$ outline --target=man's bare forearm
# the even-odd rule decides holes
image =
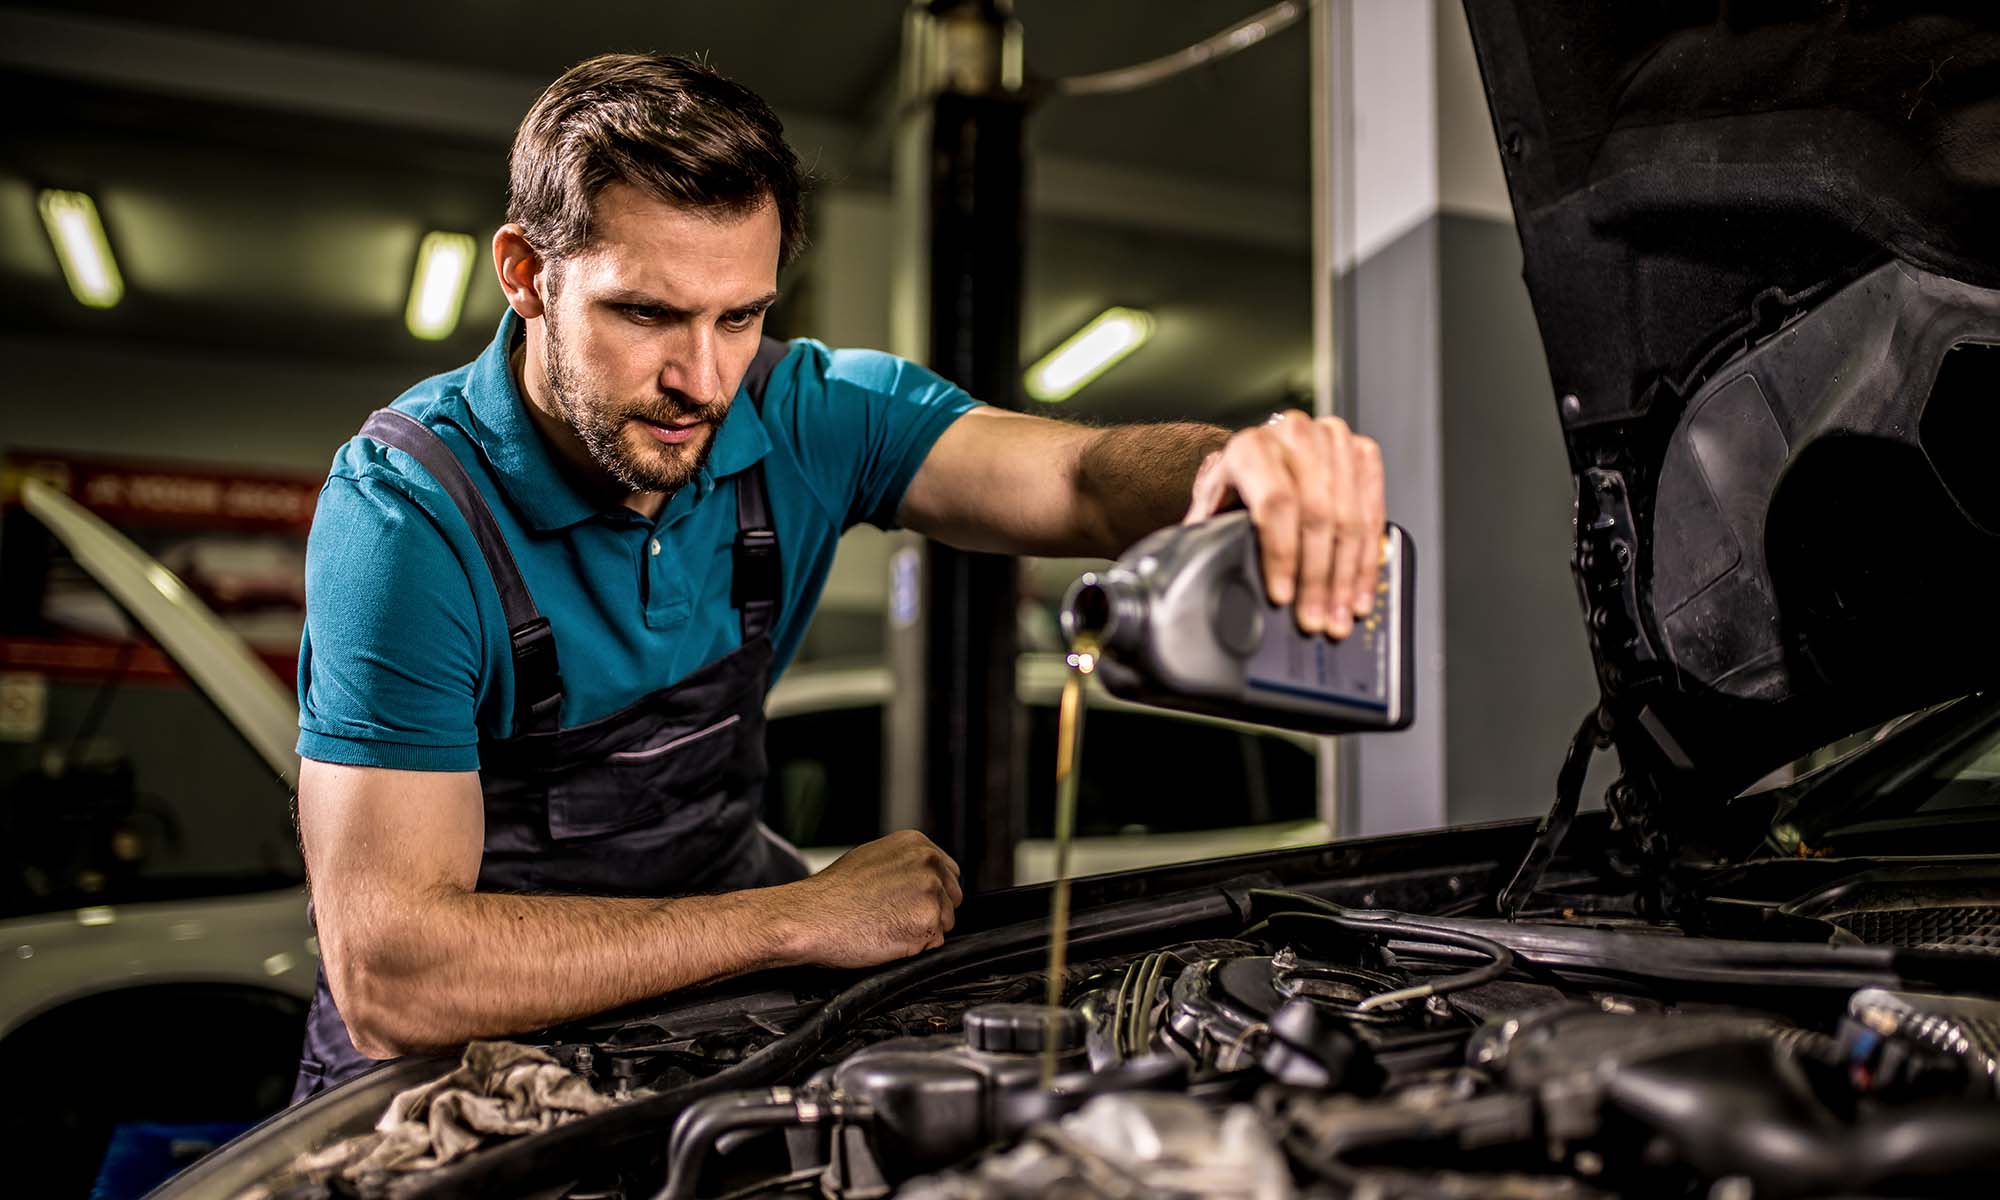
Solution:
[[[1075,487],[1093,553],[1107,557],[1116,556],[1145,534],[1179,521],[1188,508],[1192,484],[1203,460],[1229,440],[1228,429],[1188,421],[1152,424],[1116,426],[1097,431],[1077,458]]]
[[[494,894],[441,889],[421,900],[381,906],[350,944],[327,946],[339,1004],[359,1049],[378,1057],[544,1027],[644,998],[794,961],[796,951],[780,888],[666,900]]]

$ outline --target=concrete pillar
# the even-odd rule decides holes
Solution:
[[[1390,516],[1410,532],[1418,549],[1416,721],[1405,733],[1344,739],[1337,775],[1336,830],[1344,837],[1439,826],[1445,818],[1445,761],[1443,584],[1448,568],[1443,517],[1440,363],[1441,306],[1437,238],[1438,175],[1434,9],[1402,0],[1328,0],[1314,9],[1316,393],[1318,411],[1336,413],[1383,444]]]

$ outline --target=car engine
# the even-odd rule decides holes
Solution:
[[[1048,1000],[1046,897],[1030,889],[985,900],[970,929],[923,955],[865,973],[780,972],[647,1002],[528,1038],[538,1071],[588,1085],[588,1103],[523,1135],[466,1135],[466,1150],[378,1172],[326,1149],[369,1133],[413,1091],[436,1086],[450,1059],[403,1059],[274,1119],[242,1152],[190,1170],[170,1193],[303,1200],[328,1196],[740,1198],[791,1195],[949,1200],[1050,1196],[1473,1198],[1980,1196],[2000,1194],[2000,879],[1984,861],[1765,860],[1709,867],[1701,898],[1672,918],[1646,914],[1629,861],[1603,852],[1608,827],[1590,815],[1516,918],[1492,915],[1519,828],[1431,834],[1419,853],[1389,840],[1189,869],[1161,888],[1144,875],[1084,881],[1054,1006]]]
[[[1910,988],[1922,950],[1685,937],[1663,927],[1613,922],[1513,923],[1350,909],[1305,893],[1250,890],[1240,933],[1085,959],[1067,971],[1061,1007],[1042,1006],[1043,975],[1026,970],[940,984],[851,1025],[776,1086],[715,1090],[702,1087],[799,1030],[818,1006],[781,1003],[680,1011],[670,1022],[634,1019],[553,1051],[605,1091],[631,1096],[706,1091],[681,1109],[663,1146],[661,1198],[776,1195],[975,1197],[1135,1195],[1454,1197],[1969,1195],[2000,1186],[2000,999]],[[2000,980],[2000,962],[1976,945],[1937,948],[1937,981],[1975,961]]]

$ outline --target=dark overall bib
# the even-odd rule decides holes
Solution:
[[[772,655],[769,637],[782,583],[761,462],[736,475],[737,533],[733,557],[732,603],[741,613],[741,648],[612,715],[572,728],[558,728],[563,689],[552,630],[535,605],[482,496],[446,444],[418,421],[385,408],[370,416],[360,433],[415,457],[453,499],[472,528],[500,595],[511,638],[515,685],[513,736],[483,740],[479,752],[486,830],[477,891],[655,897],[720,892],[795,881],[807,873],[796,854],[758,821],[765,767],[763,707]],[[355,1050],[320,967],[293,1103],[376,1064]],[[786,351],[785,343],[766,338],[744,384],[759,411],[770,372]]]

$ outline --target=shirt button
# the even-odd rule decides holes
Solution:
[[[657,557],[661,552],[662,547],[660,541],[656,538],[651,540],[649,549],[651,555]]]

